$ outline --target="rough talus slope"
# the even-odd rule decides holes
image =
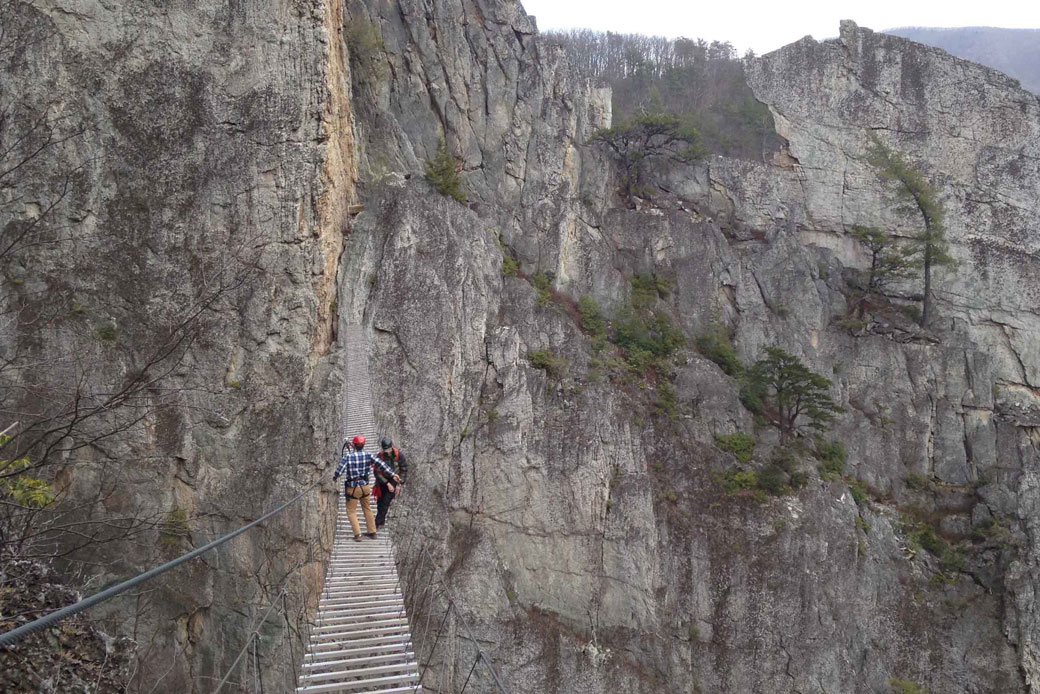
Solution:
[[[4,78],[3,99],[17,98],[22,114],[50,112],[61,146],[48,146],[3,190],[2,225],[41,217],[44,243],[28,247],[5,268],[4,306],[27,306],[53,316],[46,335],[5,323],[4,346],[43,366],[33,377],[56,383],[56,401],[76,382],[103,396],[141,370],[151,356],[177,343],[158,371],[170,373],[133,400],[133,409],[111,413],[126,425],[103,443],[76,448],[60,462],[59,483],[73,494],[90,499],[101,485],[116,492],[91,510],[98,517],[139,515],[163,521],[158,530],[87,555],[98,585],[124,578],[234,528],[293,495],[317,476],[338,440],[340,373],[334,341],[335,281],[356,175],[341,8],[339,2],[127,3],[4,0],[4,18],[10,27],[36,27]],[[297,622],[320,585],[322,548],[332,516],[324,494],[316,494],[264,530],[238,538],[209,559],[169,574],[136,600],[117,601],[94,615],[109,631],[134,635],[142,658],[133,685],[141,691],[210,691],[246,640],[254,620],[287,586],[291,621]],[[300,646],[276,622],[264,642],[270,648],[268,686],[287,687],[292,677],[289,650]],[[79,424],[77,444],[103,430],[111,421]],[[5,125],[25,128],[28,120]]]
[[[378,26],[383,48],[378,69],[354,79],[366,206],[348,243],[341,299],[348,320],[361,320],[371,334],[378,415],[416,462],[409,496],[448,575],[515,691],[882,692],[894,676],[939,691],[1029,691],[1038,676],[1034,653],[1036,613],[1029,587],[1035,564],[1034,368],[1036,268],[1029,214],[1036,201],[1014,192],[1035,188],[1036,99],[987,71],[921,46],[845,25],[837,42],[799,42],[750,66],[752,88],[773,110],[789,150],[775,165],[717,160],[659,171],[664,193],[638,211],[621,208],[603,154],[583,144],[605,119],[601,95],[578,83],[512,2],[352,3],[346,20]],[[676,279],[669,301],[679,324],[693,337],[718,318],[732,325],[742,358],[755,360],[763,346],[777,342],[835,381],[835,392],[847,410],[834,427],[849,449],[848,472],[872,490],[858,502],[845,482],[812,478],[797,495],[761,502],[724,493],[712,476],[735,462],[712,444],[716,434],[756,430],[731,378],[692,351],[677,369],[678,418],[653,412],[654,388],[624,390],[590,376],[593,352],[568,303],[588,293],[612,314],[624,303],[631,273],[652,271]],[[847,311],[845,278],[865,261],[847,234],[853,224],[874,224],[910,233],[912,222],[864,163],[868,128],[920,163],[942,191],[959,270],[943,281],[938,310],[943,323],[930,335],[898,322],[855,335],[832,324]],[[916,506],[950,539],[966,538],[979,526],[1002,528],[1002,539],[973,542],[963,569],[950,571],[925,551],[910,551],[901,512]],[[466,207],[435,193],[418,174],[442,136],[461,160],[473,204]],[[547,348],[569,359],[562,379],[530,367],[526,354]],[[530,278],[538,271],[554,272],[556,296],[540,302]],[[520,276],[502,276],[503,252],[520,259]],[[933,480],[924,490],[907,486],[913,474]],[[498,98],[476,100],[481,79]],[[762,428],[762,456],[775,436]]]

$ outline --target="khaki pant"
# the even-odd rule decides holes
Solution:
[[[365,517],[367,532],[373,535],[376,531],[375,519],[368,500],[371,493],[371,485],[359,486],[351,486],[345,482],[346,508],[355,538],[361,534],[360,526],[356,513],[358,502],[362,501],[362,510]]]

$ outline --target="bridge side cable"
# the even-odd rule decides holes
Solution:
[[[48,627],[124,592],[209,551],[223,544],[272,517],[279,514],[320,485],[320,479],[285,503],[248,524],[201,547],[78,602],[52,612],[29,623],[4,633],[0,635],[0,647],[11,645],[29,634]]]

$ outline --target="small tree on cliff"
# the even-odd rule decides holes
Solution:
[[[654,158],[661,158],[676,161],[690,161],[704,156],[705,152],[698,130],[692,123],[683,121],[675,115],[661,112],[644,113],[611,128],[598,131],[590,141],[605,144],[619,162],[622,169],[622,187],[627,199],[631,202],[634,196],[645,194],[649,188],[642,181],[648,162]]]
[[[920,325],[927,326],[931,314],[932,298],[932,270],[937,266],[955,264],[949,253],[949,245],[946,239],[943,210],[937,199],[937,192],[920,170],[916,169],[903,155],[890,149],[872,132],[868,159],[869,163],[876,168],[882,178],[896,182],[899,195],[912,203],[913,208],[922,216],[924,229],[913,238],[903,254],[909,265],[919,266],[923,269],[924,287]]]
[[[870,267],[863,273],[864,287],[863,296],[856,302],[858,314],[863,315],[865,302],[872,296],[883,294],[887,286],[896,279],[906,276],[912,264],[904,252],[896,249],[892,237],[876,228],[872,227],[854,226],[852,236],[871,253]]]
[[[831,381],[808,368],[801,360],[776,346],[766,348],[766,356],[753,365],[749,379],[749,385],[769,408],[783,440],[787,441],[801,429],[807,429],[820,433],[824,432],[836,415],[845,411],[830,396]]]
[[[425,171],[426,177],[437,189],[441,194],[448,195],[464,205],[467,201],[467,196],[463,188],[455,159],[448,150],[446,143],[442,140],[435,156],[426,162]]]

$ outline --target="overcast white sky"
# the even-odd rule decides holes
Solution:
[[[860,0],[856,2],[797,1],[691,0],[520,0],[526,11],[536,17],[539,29],[591,28],[597,30],[730,41],[741,54],[749,47],[760,55],[809,35],[819,40],[837,36],[841,19],[851,19],[861,26],[878,31],[905,26],[949,27],[972,26],[990,26],[1012,28],[1040,28],[1040,3],[1035,0],[999,0],[966,2],[962,0]]]

